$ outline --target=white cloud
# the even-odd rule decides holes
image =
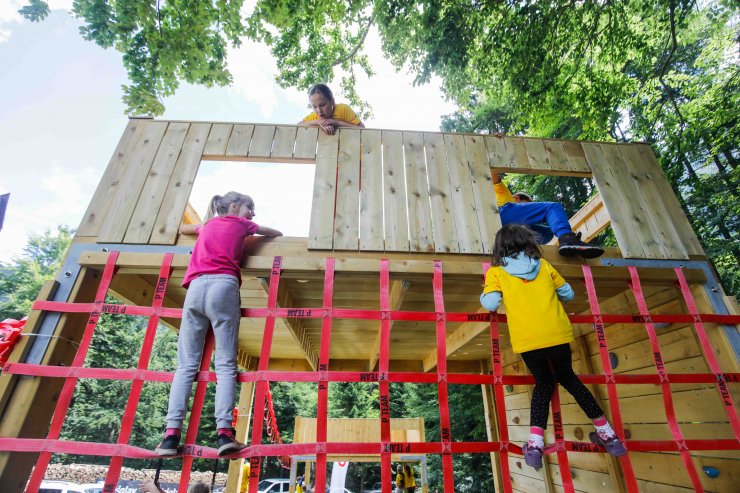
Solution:
[[[4,0],[0,2],[0,43],[7,41],[12,35],[14,25],[19,24],[24,21],[23,17],[17,11],[29,3],[27,0]],[[72,7],[72,0],[48,0],[50,10],[60,10],[71,11]]]

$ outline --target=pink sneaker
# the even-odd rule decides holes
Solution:
[[[592,443],[602,446],[610,455],[617,457],[625,455],[627,451],[623,443],[619,440],[617,436],[615,435],[604,440],[598,432],[589,432],[589,438]]]

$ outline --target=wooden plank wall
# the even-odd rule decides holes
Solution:
[[[403,131],[342,129],[332,137],[314,128],[280,125],[161,121],[131,118],[76,233],[110,243],[174,244],[201,160],[222,160],[315,163],[316,168],[308,248],[322,250],[465,253],[482,254],[490,252],[494,235],[501,225],[489,171],[579,176],[593,176],[611,220],[622,254],[629,258],[683,259],[704,253],[648,144],[613,144],[510,137]]]

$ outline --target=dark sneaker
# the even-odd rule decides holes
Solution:
[[[522,446],[522,450],[526,464],[532,467],[536,470],[538,470],[543,467],[542,455],[543,457],[543,452],[541,448],[533,446],[528,443],[526,443]]]
[[[617,436],[615,435],[604,440],[598,432],[594,431],[589,433],[589,438],[592,443],[602,446],[610,455],[617,457],[625,455],[627,451],[623,443],[619,440]]]
[[[218,450],[218,455],[222,456],[234,453],[247,447],[248,446],[240,442],[232,436],[221,434],[217,435],[216,445]],[[236,431],[232,429],[232,435]]]
[[[160,456],[175,456],[179,454],[180,450],[179,444],[180,440],[180,435],[167,435],[159,445],[155,449],[155,453]]]
[[[576,234],[576,233],[571,232],[562,235],[558,238],[559,242],[559,254],[563,256],[570,257],[578,255],[586,259],[592,259],[601,256],[604,252],[603,248],[586,243],[582,241],[580,233]]]

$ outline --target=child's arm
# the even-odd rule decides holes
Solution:
[[[498,291],[493,291],[488,293],[483,293],[480,298],[480,302],[483,307],[492,312],[497,310],[500,305],[502,298],[502,293]]]
[[[196,228],[201,225],[199,224],[184,224],[180,226],[179,231],[182,234],[195,235],[197,232]]]
[[[274,237],[280,236],[284,235],[278,230],[264,226],[259,226],[256,232],[256,234],[263,235],[263,236]]]
[[[567,302],[574,299],[574,292],[572,288],[566,281],[563,285],[558,288],[556,288],[556,292],[559,300],[563,302]]]

